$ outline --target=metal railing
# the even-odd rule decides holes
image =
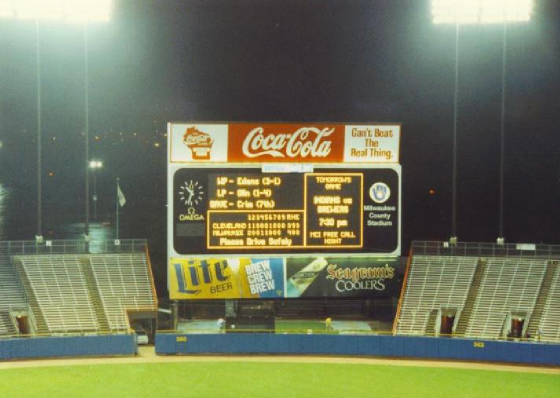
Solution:
[[[17,338],[34,338],[57,337],[64,337],[87,336],[96,336],[119,335],[128,335],[133,334],[132,330],[110,330],[105,331],[83,331],[61,332],[55,332],[28,334],[16,334],[10,335],[8,334],[4,335],[0,335],[0,340],[6,339]]]
[[[93,240],[88,242],[84,240],[46,240],[41,243],[34,241],[0,241],[0,254],[9,255],[58,254],[78,254],[101,253],[128,253],[144,251],[147,245],[147,239],[122,239],[120,240],[109,240],[97,241]]]
[[[527,342],[549,344],[560,344],[560,339],[531,338],[525,337],[520,338],[512,337],[504,337],[496,338],[496,336],[482,335],[474,337],[466,336],[459,334],[437,334],[434,332],[417,334],[419,333],[414,333],[400,334],[396,336],[390,331],[384,330],[376,330],[367,331],[359,329],[330,330],[319,328],[308,329],[304,328],[299,328],[276,330],[257,328],[229,329],[225,330],[216,328],[214,329],[174,330],[156,330],[160,334],[178,334],[182,335],[197,334],[237,334],[258,333],[281,334],[295,334],[318,335],[348,335],[375,336],[416,337],[457,339],[477,341],[483,340],[486,341],[504,341]]]
[[[493,243],[477,242],[459,242],[454,244],[444,241],[413,241],[412,244],[413,255],[469,256],[488,257],[536,257],[546,259],[560,259],[560,245],[520,243],[515,244],[511,243],[501,245]]]

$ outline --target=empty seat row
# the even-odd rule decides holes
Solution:
[[[426,334],[427,322],[433,322],[433,311],[443,309],[454,309],[459,317],[465,316],[463,330],[465,336],[475,338],[502,338],[509,329],[508,320],[515,315],[524,316],[528,323],[535,308],[546,275],[551,275],[546,268],[556,263],[544,258],[532,257],[497,257],[481,258],[470,256],[442,256],[414,255],[411,260],[406,285],[395,326],[397,334]],[[542,293],[547,295],[541,320],[539,311],[539,334],[541,339],[549,341],[560,341],[560,266],[555,265],[556,269],[548,292]]]
[[[155,311],[157,307],[157,300],[155,296],[146,256],[141,253],[131,253],[129,254],[101,255],[94,255],[90,256],[91,267],[105,311],[110,328],[116,330],[123,330],[129,327],[126,314],[126,310],[141,311]]]
[[[413,257],[410,265],[406,288],[400,312],[400,316],[397,322],[397,334],[424,334],[430,313],[441,308],[453,308],[459,311],[464,305],[478,261],[476,257],[438,256],[418,255]]]
[[[471,337],[500,338],[502,336],[508,315],[512,313],[530,314],[534,308],[542,281],[546,270],[547,262],[541,259],[514,258],[488,258],[486,267],[481,281],[481,285],[473,307],[473,311],[465,335]]]
[[[81,268],[80,255],[52,255],[48,256],[34,255],[32,256],[15,256],[14,261],[21,266],[21,270],[27,279],[30,288],[48,328],[49,332],[80,331],[94,331],[99,329],[99,325],[87,284]]]

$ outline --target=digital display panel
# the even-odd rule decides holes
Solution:
[[[177,169],[173,176],[173,248],[177,254],[309,253],[316,252],[338,253],[343,252],[392,253],[399,250],[400,200],[400,173],[394,168],[315,168],[309,172],[263,172],[261,168],[250,168],[187,167]]]

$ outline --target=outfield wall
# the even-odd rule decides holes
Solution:
[[[498,362],[506,362],[547,365],[560,365],[560,345],[525,342],[514,342],[423,337],[401,336],[373,336],[327,335],[272,334],[262,333],[195,334],[194,334],[156,333],[156,354],[201,354],[205,353],[248,354],[296,354],[380,356],[384,357],[446,359]]]
[[[0,339],[0,360],[53,357],[101,356],[124,355],[134,355],[137,350],[134,333],[129,335],[78,336],[64,337],[56,337],[16,338]]]

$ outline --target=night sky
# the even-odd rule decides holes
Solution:
[[[401,161],[403,168],[403,253],[413,239],[448,239],[451,234],[451,182],[455,27],[431,24],[429,0],[201,0],[161,1],[116,1],[111,22],[89,27],[90,135],[92,157],[104,158],[105,167],[98,180],[100,196],[110,196],[118,175],[129,204],[123,210],[123,221],[138,225],[131,237],[149,237],[151,245],[163,247],[165,214],[165,130],[167,121],[283,121],[402,122]],[[506,114],[505,204],[505,237],[508,242],[560,243],[560,1],[538,0],[531,22],[512,25],[508,28]],[[499,149],[502,26],[468,26],[461,29],[458,122],[458,238],[463,241],[494,241],[498,235]],[[65,212],[80,218],[83,207],[84,54],[82,26],[49,22],[40,26],[45,194],[45,212],[50,215]],[[0,179],[21,194],[21,203],[14,212],[34,213],[36,143],[35,23],[0,19]],[[100,202],[102,212],[111,213],[115,201]]]

